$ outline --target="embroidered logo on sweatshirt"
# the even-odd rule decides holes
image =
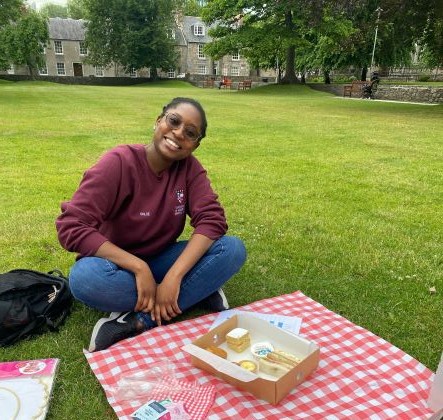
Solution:
[[[180,189],[181,190],[176,190],[176,195],[177,201],[181,204],[183,203],[184,199],[184,190]]]
[[[185,200],[184,191],[183,189],[180,189],[175,191],[176,200],[177,200],[179,204],[175,206],[174,211],[175,216],[177,216],[185,214],[185,205],[183,204]]]

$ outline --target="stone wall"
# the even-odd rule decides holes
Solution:
[[[407,102],[432,103],[443,103],[443,87],[434,87],[407,85],[385,85],[381,82],[375,94],[375,99],[400,101]],[[333,84],[329,85],[323,84],[309,84],[307,85],[313,89],[331,93],[337,96],[343,96],[343,92],[344,84]]]
[[[409,102],[434,103],[443,103],[443,87],[433,87],[405,85],[379,85],[374,99],[381,99],[402,101]]]

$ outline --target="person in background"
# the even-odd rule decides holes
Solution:
[[[70,287],[74,297],[88,306],[111,314],[97,322],[92,333],[89,351],[102,350],[125,338],[130,337],[171,320],[197,303],[212,311],[220,311],[230,308],[221,287],[243,266],[246,259],[246,250],[240,238],[225,235],[228,228],[224,212],[212,187],[205,170],[193,154],[206,134],[207,122],[205,112],[200,103],[190,98],[175,98],[165,106],[155,122],[153,137],[151,143],[118,146],[103,155],[99,161],[86,172],[72,199],[61,204],[61,213],[55,222],[59,240],[66,250],[79,254],[69,274]],[[190,240],[178,240],[184,229],[187,215],[193,230]]]
[[[379,73],[376,71],[374,71],[371,76],[371,82],[376,81],[380,81]]]
[[[228,78],[225,76],[224,76],[221,81],[220,81],[218,85],[218,89],[221,89],[221,87],[227,85],[228,83]]]

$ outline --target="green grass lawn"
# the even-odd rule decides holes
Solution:
[[[443,325],[443,238],[442,221],[443,171],[443,105],[434,106],[347,100],[299,86],[269,86],[242,92],[195,88],[183,82],[168,82],[128,87],[71,86],[39,82],[6,83],[0,83],[0,136],[1,140],[0,273],[15,268],[29,268],[44,271],[60,267],[66,274],[75,257],[59,247],[54,226],[60,202],[70,198],[86,169],[106,150],[118,144],[149,142],[154,121],[162,106],[175,96],[190,96],[200,100],[207,111],[209,126],[207,135],[196,154],[205,166],[226,210],[231,233],[244,239],[248,252],[248,263],[225,287],[231,306],[239,306],[257,300],[299,290],[327,307],[387,340],[435,371],[442,349]],[[75,303],[74,311],[58,334],[48,333],[0,350],[0,360],[58,357],[61,361],[48,419],[94,419],[115,418],[100,386],[90,369],[81,350],[88,345],[93,325],[102,314]],[[435,287],[438,293],[430,294],[429,287]]]

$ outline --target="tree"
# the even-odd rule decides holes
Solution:
[[[12,22],[4,27],[1,34],[0,41],[4,48],[6,56],[8,62],[18,65],[27,65],[30,75],[34,76],[39,68],[44,64],[44,48],[49,39],[49,34],[47,20],[37,13],[31,10],[26,10],[17,22]]]
[[[285,48],[285,56],[283,62],[278,64],[284,66],[285,72],[282,83],[296,83],[298,80],[296,76],[296,51],[306,45],[305,34],[322,24],[322,10],[328,6],[331,16],[342,14],[344,8],[351,10],[357,2],[362,0],[347,1],[313,0],[277,0],[267,3],[257,0],[242,1],[230,0],[213,0],[204,7],[202,15],[205,22],[214,26],[209,32],[215,41],[207,47],[208,54],[224,55],[240,49],[247,58],[251,57],[252,62],[257,61],[255,52],[259,50],[263,53],[269,63],[281,55],[281,48]],[[277,44],[271,41],[278,40]],[[261,33],[261,37],[256,36]]]
[[[170,0],[85,0],[85,4],[88,14],[89,20],[86,24],[86,43],[90,52],[89,61],[95,65],[107,66],[113,63],[119,63],[128,71],[145,67],[151,68],[151,75],[156,76],[156,68],[166,70],[176,66],[177,55],[174,48],[174,41],[171,35],[173,24],[174,1]]]
[[[215,58],[219,58],[224,55],[239,51],[248,58],[253,66],[263,65],[269,67],[277,65],[277,57],[281,56],[281,49],[284,45],[286,52],[286,59],[279,64],[286,64],[285,76],[287,80],[296,81],[294,67],[293,46],[291,42],[293,37],[294,27],[292,19],[292,11],[288,8],[281,10],[280,2],[273,2],[268,5],[258,1],[238,2],[234,0],[215,0],[210,2],[203,8],[202,17],[206,23],[213,26],[209,32],[214,41],[206,47],[206,52]],[[279,49],[274,48],[274,38],[279,40]]]
[[[371,63],[374,44],[376,27],[378,31],[374,52],[374,64],[381,67],[410,65],[411,61],[411,55],[419,42],[423,47],[430,41],[423,35],[433,33],[439,22],[438,15],[438,5],[441,0],[365,0],[354,11],[346,16],[353,22],[354,30],[349,39],[354,48],[344,51],[342,62],[361,68],[361,79],[365,80],[367,76],[367,70]],[[379,6],[381,10],[380,14],[376,13]],[[432,40],[430,44],[436,45]]]
[[[55,17],[63,18],[67,18],[68,16],[68,10],[67,6],[64,6],[56,4],[50,3],[48,3],[43,6],[42,6],[39,13],[48,18],[57,18]]]
[[[23,0],[0,0],[0,28],[9,23],[18,19],[24,7],[24,3]]]
[[[67,6],[68,12],[68,16],[73,19],[88,19],[87,13],[87,9],[86,9],[84,0],[69,0]]]
[[[200,4],[197,0],[182,0],[183,4],[181,7],[183,8],[183,14],[187,16],[200,16],[201,14],[202,8]]]
[[[322,21],[320,25],[305,34],[304,38],[306,42],[303,49],[300,50],[300,58],[298,61],[297,69],[304,75],[307,70],[316,69],[323,71],[325,83],[330,84],[330,73],[333,69],[341,67],[345,63],[346,57],[346,51],[352,51],[354,47],[349,41],[350,37],[356,30],[353,26],[351,21],[344,16],[331,16],[327,7],[323,11]]]
[[[2,41],[5,35],[4,33],[5,27],[19,18],[21,13],[24,8],[23,0],[0,0],[0,70],[6,70],[11,64],[8,59],[6,51],[6,46],[3,41]]]
[[[429,10],[428,16],[423,33],[418,42],[418,43],[421,48],[421,57],[425,64],[432,68],[438,68],[443,66],[443,3],[439,8],[436,7]]]

